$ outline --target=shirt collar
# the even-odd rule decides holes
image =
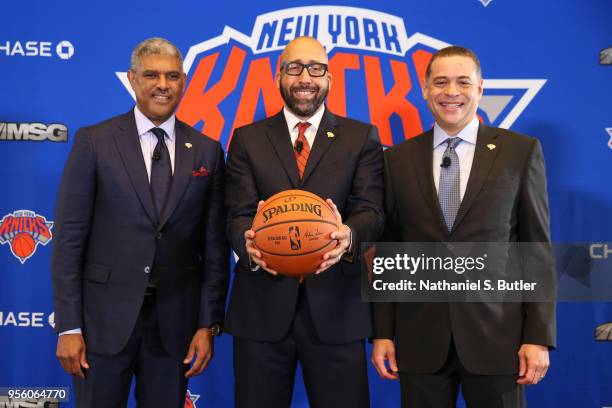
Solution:
[[[175,114],[173,114],[164,122],[158,126],[157,126],[139,110],[138,106],[135,106],[134,111],[137,129],[139,137],[150,131],[154,127],[158,127],[163,129],[166,133],[169,139],[172,141],[174,140],[175,132],[175,120],[176,122]]]
[[[325,106],[323,103],[318,109],[311,117],[306,120],[304,120],[298,117],[285,106],[284,105],[283,111],[289,130],[293,130],[298,123],[306,121],[311,125],[310,127],[316,132],[319,128],[322,117],[325,111]]]
[[[476,116],[455,136],[461,138],[465,142],[476,144],[477,135],[479,124],[478,118]],[[446,141],[450,137],[436,122],[434,126],[434,130],[433,147],[435,148]]]

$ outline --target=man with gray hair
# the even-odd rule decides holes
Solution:
[[[63,368],[73,375],[76,405],[80,407],[121,407],[127,404],[132,378],[136,377],[136,398],[140,407],[184,407],[188,377],[202,373],[213,355],[213,340],[223,322],[228,279],[229,249],[224,237],[224,155],[219,143],[202,135],[176,118],[174,113],[184,89],[186,80],[180,52],[172,43],[160,38],[151,38],[140,43],[133,52],[128,78],[136,97],[136,106],[127,113],[79,130],[64,170],[56,207],[56,227],[51,268],[58,340],[57,355]]]

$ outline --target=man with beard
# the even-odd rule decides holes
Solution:
[[[281,63],[276,82],[285,103],[283,110],[272,117],[238,129],[234,133],[227,161],[226,201],[228,212],[228,233],[233,249],[239,255],[225,329],[234,336],[234,363],[236,402],[237,407],[289,407],[291,400],[295,369],[300,362],[310,405],[317,407],[369,407],[366,363],[364,353],[364,338],[372,334],[369,304],[360,301],[360,269],[356,260],[361,242],[376,241],[384,227],[382,165],[382,151],[377,132],[373,126],[334,115],[323,104],[332,83],[326,52],[318,41],[309,37],[299,37],[288,44],[281,55]],[[338,241],[336,247],[324,255],[318,270],[304,279],[284,276],[269,268],[253,244],[254,233],[250,228],[259,203],[274,194],[287,189],[303,189],[326,198],[343,224],[330,236]]]

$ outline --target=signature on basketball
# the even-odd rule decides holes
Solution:
[[[305,239],[311,240],[310,241],[319,239],[320,236],[324,235],[324,233],[319,231],[320,230],[316,229],[313,231],[307,231],[304,235]]]

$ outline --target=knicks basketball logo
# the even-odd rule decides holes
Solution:
[[[304,35],[316,37],[325,46],[329,56],[329,69],[333,80],[326,104],[332,112],[377,125],[383,145],[389,146],[414,136],[431,127],[434,121],[422,97],[421,86],[427,65],[433,53],[449,44],[421,33],[408,35],[402,18],[386,13],[361,8],[337,6],[312,6],[280,10],[257,16],[250,36],[226,26],[220,36],[207,39],[190,47],[185,56],[184,68],[188,76],[188,85],[177,111],[178,118],[228,147],[234,129],[279,112],[283,103],[274,80],[279,64],[279,56],[285,45],[294,38]],[[546,81],[541,79],[485,79],[483,96],[479,106],[478,116],[485,123],[504,128],[509,128],[539,91]],[[130,94],[134,96],[124,71],[116,73]]]
[[[35,252],[38,244],[46,245],[52,238],[51,230],[53,226],[53,222],[49,221],[43,216],[29,210],[18,210],[10,214],[5,215],[0,222],[0,244],[5,244],[9,246],[12,253],[23,265]]]

